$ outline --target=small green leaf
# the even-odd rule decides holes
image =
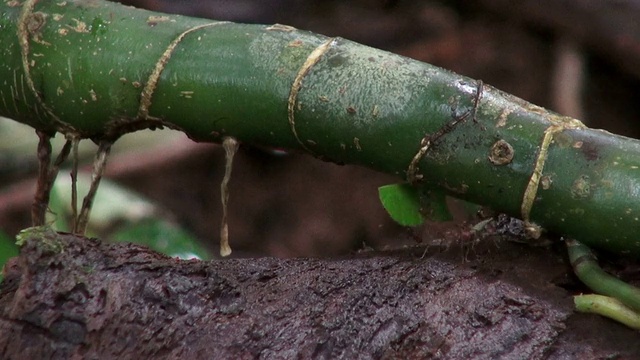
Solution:
[[[421,212],[420,195],[418,190],[414,187],[406,183],[392,184],[379,187],[379,197],[382,204],[393,220],[403,226],[417,226],[423,223],[424,219]]]
[[[420,198],[421,210],[422,216],[426,219],[440,222],[449,221],[453,219],[448,207],[445,193],[435,189],[430,189],[421,191]]]
[[[394,221],[403,226],[417,226],[422,224],[425,220],[440,221],[449,221],[453,218],[448,208],[446,194],[438,189],[431,189],[417,188],[406,183],[386,185],[379,188],[379,196],[383,206]]]

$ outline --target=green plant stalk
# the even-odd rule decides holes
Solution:
[[[31,1],[4,1],[0,6],[0,114],[44,131],[97,140],[112,139],[139,129],[165,127],[181,130],[196,141],[220,142],[227,135],[242,142],[305,151],[327,161],[364,165],[427,187],[439,187],[454,196],[523,218],[530,224],[577,239],[590,246],[640,256],[640,141],[582,127],[578,121],[557,115],[487,85],[431,65],[338,38],[329,38],[281,25],[243,25],[150,12],[103,1]]]
[[[624,324],[633,329],[640,330],[640,313],[634,311],[626,306],[616,299],[605,296],[591,294],[589,295],[582,295],[574,296],[574,303],[577,311],[598,314],[607,317]]]
[[[589,288],[598,293],[609,296],[618,300],[623,304],[636,312],[640,313],[640,289],[624,282],[608,274],[601,269],[589,248],[577,241],[569,239],[567,243],[569,254],[569,258],[575,273],[582,282],[586,284]]]

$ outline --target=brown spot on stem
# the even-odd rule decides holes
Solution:
[[[86,23],[77,19],[73,18],[75,19],[71,19],[75,22],[75,26],[67,26],[71,29],[78,33],[89,33],[88,27]]]
[[[512,146],[506,141],[501,139],[492,145],[488,159],[492,164],[497,165],[504,165],[509,164],[513,160],[514,154],[514,150]]]
[[[551,186],[552,182],[553,182],[551,177],[547,175],[541,177],[540,184],[541,185],[543,190],[548,190]]]
[[[498,118],[498,120],[496,124],[496,127],[503,127],[506,125],[508,116],[511,114],[512,110],[508,108],[504,108]]]
[[[362,149],[360,143],[360,139],[356,137],[354,137],[353,141],[355,146],[358,151],[362,151]]]
[[[171,20],[170,17],[166,16],[149,16],[147,19],[147,25],[151,27],[153,27],[157,25],[158,23],[163,22],[171,21],[175,22],[175,20]]]
[[[571,190],[572,197],[576,199],[586,199],[590,197],[592,188],[590,181],[589,175],[582,175],[577,179],[576,179],[572,185]]]
[[[378,105],[374,105],[372,112],[372,116],[375,117],[377,117],[379,114],[379,109]]]
[[[303,45],[303,41],[299,39],[296,39],[292,41],[286,46],[291,47],[299,47]]]

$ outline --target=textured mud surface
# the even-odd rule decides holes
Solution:
[[[563,259],[546,250],[525,247],[496,238],[476,244],[471,250],[410,248],[391,252],[367,252],[341,259],[241,259],[207,262],[174,260],[133,245],[110,245],[94,240],[62,235],[42,243],[31,239],[5,271],[6,280],[0,287],[0,358],[124,358],[147,357],[193,358],[427,358],[529,359],[552,358],[631,358],[640,351],[635,332],[594,316],[573,314],[572,301],[566,290],[556,284],[570,284]]]

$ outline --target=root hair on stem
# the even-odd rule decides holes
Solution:
[[[239,146],[239,142],[233,137],[225,137],[222,144],[225,151],[225,171],[223,179],[220,186],[221,190],[221,199],[223,211],[221,223],[220,238],[220,255],[224,257],[231,255],[232,250],[229,244],[228,215],[228,211],[229,191],[228,186],[230,179],[233,164],[233,160]]]

